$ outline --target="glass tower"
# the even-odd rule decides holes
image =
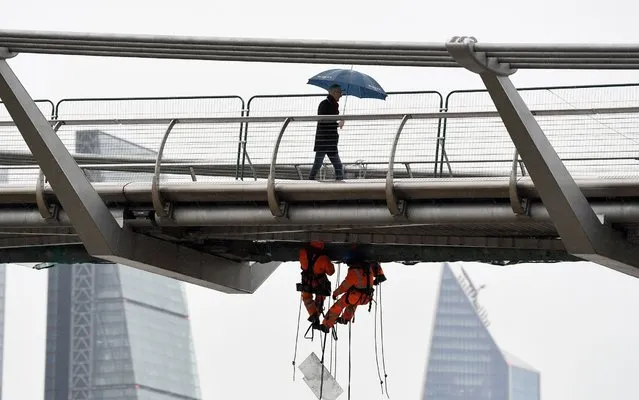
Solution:
[[[200,393],[185,295],[181,282],[165,277],[117,264],[58,264],[49,270],[45,383],[45,400],[116,400],[200,400]],[[114,138],[97,131],[77,133],[75,150],[82,153],[102,153],[102,144],[112,142]],[[95,173],[87,176],[93,181],[105,179],[105,174]],[[128,146],[120,146],[119,152]]]
[[[423,396],[423,400],[540,400],[540,386],[539,373],[531,367],[500,349],[490,334],[486,314],[477,301],[478,290],[463,270],[457,279],[449,267],[446,263],[443,268],[432,336]]]

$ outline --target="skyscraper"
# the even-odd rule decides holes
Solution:
[[[80,264],[70,265],[58,264],[49,270],[45,387],[45,400],[79,400],[83,399],[104,400],[200,400],[200,395],[186,302],[182,284],[175,280],[117,264]],[[98,131],[76,133],[76,152],[102,154],[104,142],[126,142]],[[104,179],[105,174],[87,174],[92,181]],[[122,155],[123,149],[141,150],[133,145],[118,149]]]
[[[500,349],[488,330],[488,321],[485,312],[476,299],[478,290],[463,270],[459,278],[455,277],[450,267],[446,263],[443,267],[440,286],[423,395],[423,400],[540,400],[540,377],[539,372],[514,356]]]
[[[181,282],[117,264],[83,264],[69,265],[59,264],[49,270],[45,389],[45,400],[89,399],[100,400],[198,400],[200,396],[186,304]]]

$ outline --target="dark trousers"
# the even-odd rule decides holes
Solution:
[[[336,180],[344,180],[344,175],[343,166],[337,151],[333,152],[318,151],[316,153],[314,163],[311,169],[309,176],[309,180],[314,180],[318,172],[322,165],[325,156],[327,156],[333,165],[335,170],[335,174]]]

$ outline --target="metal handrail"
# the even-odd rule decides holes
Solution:
[[[145,172],[154,173],[155,162],[140,163],[96,163],[88,164],[78,163],[81,168],[85,170],[107,170],[129,172]],[[565,162],[590,161],[639,161],[639,157],[623,156],[625,157],[579,157],[561,158]],[[190,167],[210,167],[213,165],[209,162],[191,162],[187,160],[181,162],[174,162],[162,163],[162,167],[167,168],[183,168],[186,170]],[[508,163],[512,163],[512,159],[502,159],[472,160],[451,160],[449,164],[459,164]],[[5,170],[39,170],[37,162],[32,164],[10,164],[6,165],[0,164],[0,169]],[[388,161],[373,161],[367,162],[355,161],[353,162],[345,162],[344,165],[389,165]],[[406,161],[396,162],[396,164],[413,165],[425,164],[427,165],[436,163],[436,161],[422,160],[417,161]],[[311,166],[312,162],[305,163],[291,162],[284,165],[297,166]],[[176,170],[172,170],[170,174],[180,174]],[[222,164],[225,166],[234,167],[234,164]],[[201,171],[200,175],[207,175],[206,171]]]
[[[180,124],[225,123],[274,123],[281,122],[283,118],[289,118],[298,122],[314,122],[328,120],[334,120],[336,116],[318,115],[301,115],[297,116],[272,116],[254,117],[250,116],[238,117],[179,118]],[[162,118],[133,118],[111,119],[85,119],[77,120],[71,119],[67,120],[61,119],[49,121],[50,123],[63,122],[64,125],[71,126],[94,125],[121,125],[125,124],[138,125],[150,125],[167,124],[176,118],[166,117]],[[613,114],[628,114],[639,113],[639,107],[613,107],[609,108],[576,108],[549,110],[531,110],[533,116],[567,116]],[[466,118],[500,118],[499,112],[494,111],[472,111],[467,112],[445,112],[411,113],[413,119]],[[356,120],[362,121],[383,120],[401,120],[406,113],[389,113],[387,114],[362,114],[340,115],[338,119],[347,121]],[[0,126],[15,126],[14,121],[0,121]]]

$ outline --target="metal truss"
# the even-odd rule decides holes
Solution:
[[[466,37],[456,37],[446,44],[450,54],[463,66],[481,77],[528,172],[568,252],[584,259],[592,261],[639,278],[639,247],[627,242],[621,232],[613,229],[606,221],[605,215],[597,215],[559,157],[531,112],[509,78],[516,71],[507,63],[501,63],[499,59],[481,51],[474,38]]]

